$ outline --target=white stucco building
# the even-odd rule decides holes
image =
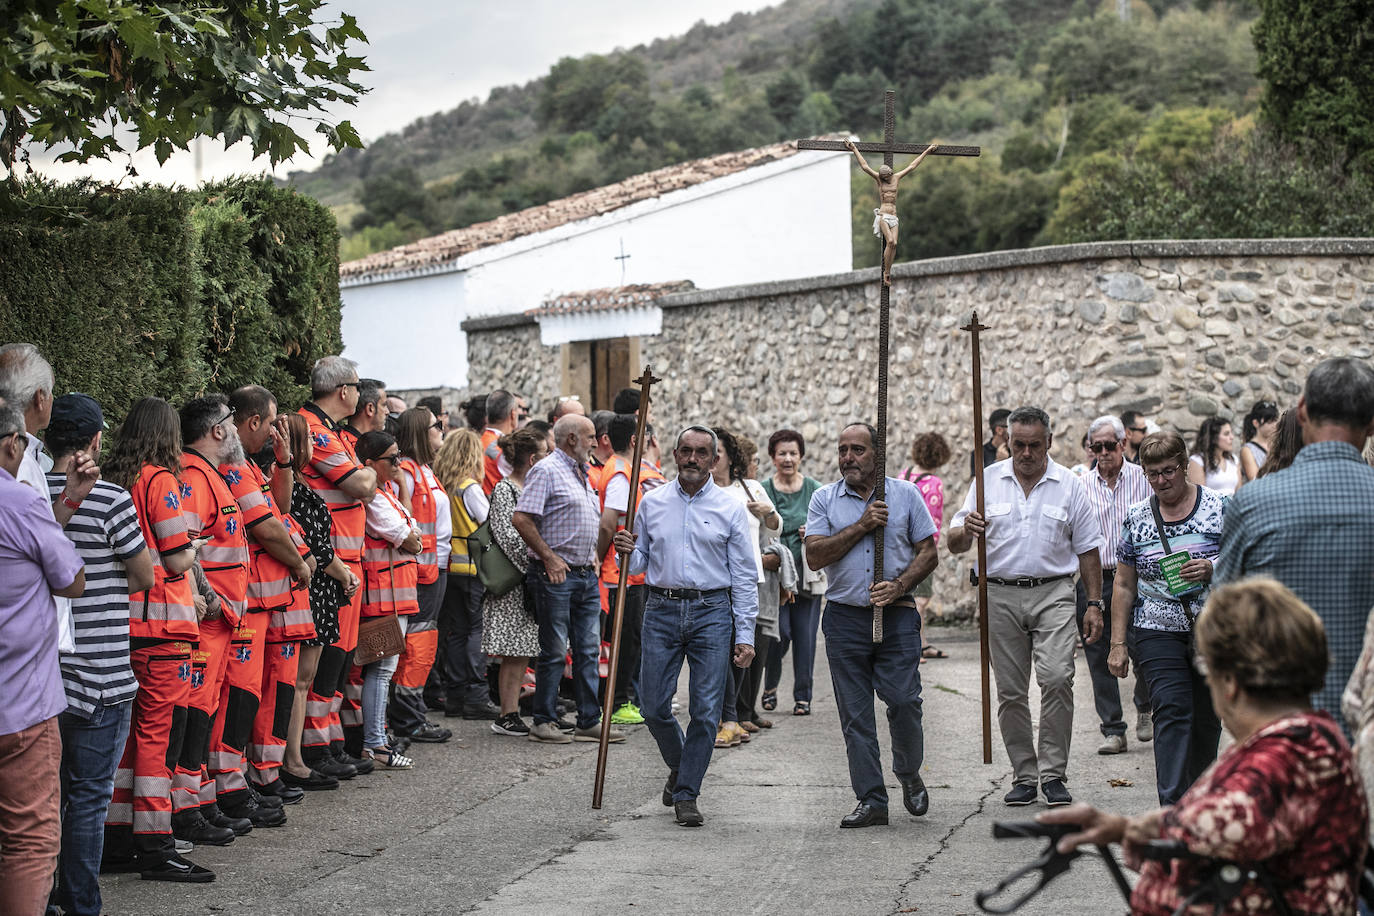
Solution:
[[[343,264],[341,270],[345,355],[358,362],[363,375],[382,379],[394,390],[465,388],[468,380],[467,344],[460,323],[472,318],[527,312],[572,291],[687,281],[702,289],[844,272],[851,269],[850,156],[846,153],[796,150],[794,143],[783,143],[684,163]],[[605,318],[580,320],[563,315],[541,329],[548,345],[606,337]],[[657,335],[661,318],[653,306],[619,316],[614,337]]]

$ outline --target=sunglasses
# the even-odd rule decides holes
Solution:
[[[1104,452],[1116,452],[1120,444],[1112,440],[1112,442],[1099,442],[1091,443],[1088,447],[1093,454],[1101,454]]]
[[[434,430],[442,431],[444,427],[444,422],[441,420],[437,420],[429,427]]]
[[[385,461],[390,462],[393,466],[397,464],[399,460],[399,453],[392,453],[394,454],[380,456],[374,460],[381,461]]]
[[[1141,426],[1132,426],[1126,428],[1132,432],[1144,433],[1147,432],[1147,427]]]
[[[352,387],[356,389],[360,387],[360,383],[355,381],[351,382],[343,382],[335,386],[335,390],[341,389],[347,387]]]

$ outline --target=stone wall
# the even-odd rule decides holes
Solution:
[[[957,454],[942,472],[946,487],[946,524],[967,493],[974,443],[968,334],[959,330],[975,309],[983,324],[984,410],[1030,404],[1046,409],[1054,420],[1054,459],[1068,466],[1080,461],[1079,441],[1093,417],[1134,408],[1190,437],[1204,416],[1240,417],[1261,397],[1293,406],[1309,368],[1328,355],[1370,356],[1374,349],[1374,239],[1123,242],[1062,246],[905,263],[893,267],[888,471],[904,466],[913,436],[931,429],[945,436]],[[665,382],[654,391],[654,421],[667,434],[691,421],[725,425],[763,442],[778,427],[796,427],[808,441],[804,471],[826,482],[837,477],[833,453],[839,429],[850,419],[873,419],[876,396],[878,272],[872,269],[808,280],[682,293],[662,299],[663,333],[642,340],[642,358]],[[537,326],[521,316],[468,323],[472,388],[479,391],[500,384],[524,392],[556,392],[559,381],[559,350],[539,345]],[[973,607],[966,560],[941,550],[935,598],[942,612],[964,617]]]

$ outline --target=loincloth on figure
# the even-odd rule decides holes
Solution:
[[[882,235],[880,224],[885,221],[890,228],[896,229],[898,225],[898,217],[894,214],[887,214],[876,208],[874,210],[875,217],[873,224],[873,234],[881,239]]]

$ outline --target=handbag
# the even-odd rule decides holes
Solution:
[[[405,649],[405,638],[402,632],[397,613],[362,618],[359,623],[356,647],[354,651],[353,663],[361,667],[389,657],[398,655]],[[388,568],[394,576],[394,564]],[[364,587],[366,595],[366,576],[364,576]]]
[[[500,597],[510,592],[524,580],[524,574],[506,555],[495,540],[490,527],[490,519],[482,523],[467,539],[469,557],[476,568],[478,577],[485,590],[494,597]]]

